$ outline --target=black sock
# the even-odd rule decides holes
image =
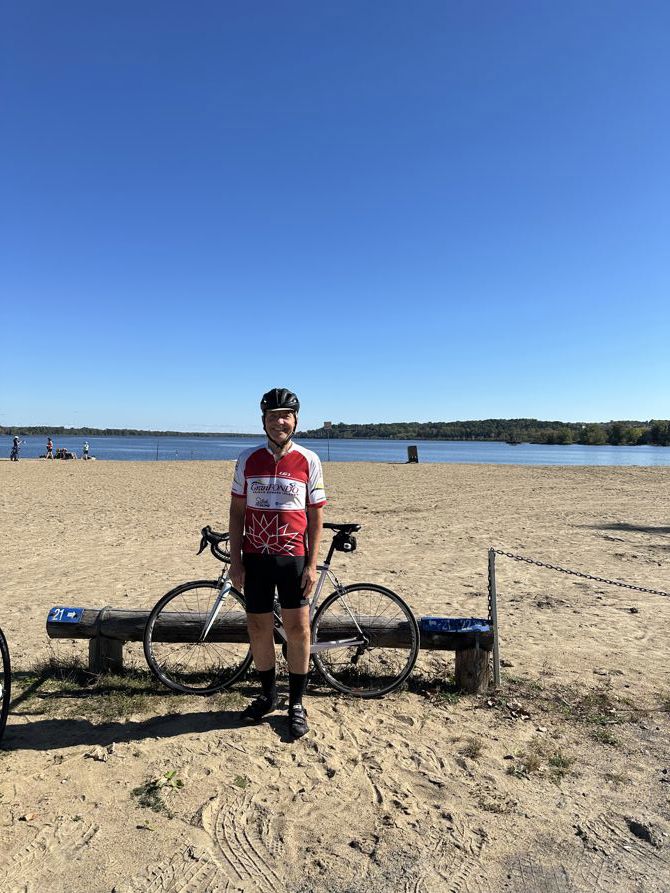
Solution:
[[[302,699],[306,688],[308,677],[308,673],[302,674],[294,673],[289,671],[289,706],[302,703]]]
[[[264,695],[272,700],[276,695],[276,670],[274,666],[273,668],[263,671],[258,671],[258,673],[261,683]]]

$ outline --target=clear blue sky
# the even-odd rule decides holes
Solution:
[[[605,0],[354,2],[161,2],[24,0],[4,6],[0,22],[1,191],[0,282],[2,302],[0,424],[61,424],[257,432],[259,396],[272,385],[288,386],[300,394],[303,428],[328,420],[353,422],[524,417],[586,421],[669,416],[670,350],[670,4]]]

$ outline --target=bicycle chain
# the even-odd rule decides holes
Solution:
[[[546,563],[533,559],[497,549],[493,549],[494,553],[514,560],[531,564],[567,574],[573,576],[644,593],[654,594],[666,597],[670,597],[670,593],[658,590],[643,587],[618,581],[611,580],[577,571]]]

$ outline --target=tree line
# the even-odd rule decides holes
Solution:
[[[322,428],[299,431],[297,437],[324,439],[329,436],[336,439],[458,440],[497,441],[512,443],[611,445],[647,445],[670,446],[670,420],[630,421],[612,421],[605,423],[580,423],[526,419],[490,419],[484,420],[444,422],[409,422],[358,424],[336,423],[329,429]],[[0,426],[0,435],[51,436],[171,436],[209,438],[228,438],[258,436],[245,433],[229,433],[164,431],[118,428],[67,427],[38,425],[34,426]]]
[[[153,437],[164,436],[210,438],[231,438],[255,436],[242,433],[191,432],[163,430],[151,430],[116,428],[71,427],[39,425],[35,426],[0,426],[0,435],[17,435],[35,436],[39,435],[56,437],[61,436],[148,436]]]
[[[500,441],[511,443],[613,445],[649,445],[670,446],[670,420],[634,421],[612,421],[605,423],[578,423],[529,419],[488,419],[484,420],[444,422],[410,422],[367,424],[349,424],[341,422],[333,425],[330,429],[320,428],[300,432],[300,436],[312,438],[356,439],[447,440]]]

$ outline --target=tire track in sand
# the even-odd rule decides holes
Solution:
[[[210,803],[203,813],[202,818],[204,830],[209,834],[215,845],[215,856],[223,862],[222,868],[230,879],[243,887],[247,885],[258,893],[283,893],[286,889],[285,881],[276,857],[280,854],[281,846],[271,833],[271,824],[266,810],[255,803],[253,791],[245,791],[237,795],[233,791],[223,804],[219,797]]]
[[[204,848],[189,845],[171,859],[147,870],[142,877],[134,878],[127,893],[230,893],[237,889],[220,870],[211,852]]]
[[[68,817],[59,817],[55,823],[44,826],[37,833],[31,842],[15,853],[0,861],[0,873],[3,893],[18,893],[22,891],[49,889],[50,884],[49,879],[50,875],[61,874],[62,865],[74,858],[80,850],[84,848],[100,829],[97,825]],[[57,854],[58,863],[48,857]]]

